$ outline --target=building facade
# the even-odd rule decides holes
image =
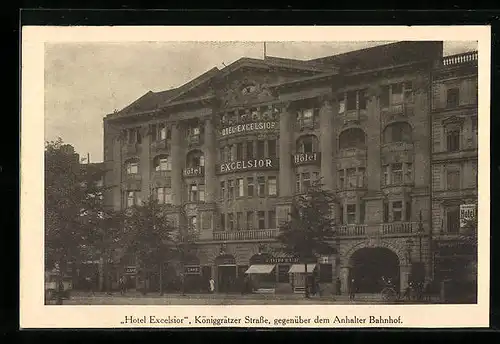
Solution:
[[[218,291],[230,291],[245,272],[260,269],[259,282],[278,292],[302,291],[304,285],[303,268],[295,258],[274,254],[279,224],[288,219],[292,196],[305,191],[312,182],[320,177],[326,189],[336,192],[337,201],[333,210],[337,234],[337,255],[321,258],[310,266],[324,292],[339,287],[345,293],[354,277],[359,292],[379,292],[381,277],[392,278],[402,290],[407,287],[410,275],[430,279],[434,275],[433,250],[440,201],[431,193],[437,178],[436,170],[441,164],[435,129],[464,116],[467,129],[472,127],[471,116],[456,109],[451,112],[435,107],[439,76],[451,67],[443,65],[442,42],[401,42],[308,61],[268,57],[261,59],[243,58],[221,70],[214,68],[179,88],[157,93],[149,92],[121,111],[107,115],[104,120],[104,157],[108,172],[104,184],[111,188],[105,198],[107,205],[119,210],[135,204],[152,195],[168,207],[173,222],[191,224],[198,232],[198,249],[185,274],[196,274],[202,282],[214,277]],[[472,155],[465,170],[472,171]],[[463,139],[464,144],[469,145],[468,133]],[[461,150],[455,158],[463,161]],[[464,92],[473,92],[468,83]],[[473,176],[468,171],[463,180]]]

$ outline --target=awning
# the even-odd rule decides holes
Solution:
[[[292,265],[289,271],[289,273],[305,273],[305,264],[296,264]],[[313,272],[316,267],[316,264],[307,264],[307,272]]]
[[[275,265],[265,264],[257,264],[255,265],[251,265],[247,271],[244,273],[249,274],[269,274],[275,267]]]

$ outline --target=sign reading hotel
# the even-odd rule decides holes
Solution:
[[[464,227],[466,226],[468,221],[477,221],[476,216],[476,204],[463,204],[461,205],[460,206],[460,227]]]
[[[294,154],[293,157],[293,161],[294,165],[315,164],[320,163],[320,154],[319,152],[316,152],[312,153],[302,153]]]
[[[204,174],[204,167],[202,166],[198,166],[200,167],[192,167],[184,169],[184,176],[186,177],[190,177],[203,176]]]
[[[269,130],[273,130],[277,128],[277,122],[270,121],[272,122],[258,122],[243,124],[227,127],[222,129],[220,134],[222,137],[236,134],[259,131]]]
[[[278,164],[277,159],[266,158],[264,159],[257,159],[238,161],[229,162],[218,165],[218,173],[222,174],[235,172],[242,171],[254,170],[269,169],[274,169],[279,168]]]

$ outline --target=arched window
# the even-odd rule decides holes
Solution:
[[[296,143],[296,146],[297,152],[302,153],[310,153],[317,152],[318,150],[319,145],[317,137],[313,135],[300,136]]]
[[[365,148],[365,134],[363,130],[359,128],[352,128],[344,130],[340,135],[339,138],[339,149],[352,148]]]
[[[170,171],[172,170],[172,166],[170,157],[167,155],[160,155],[154,158],[154,170],[157,171]]]
[[[195,150],[188,153],[186,161],[186,165],[188,168],[192,168],[203,167],[204,165],[204,156],[202,151],[198,150]]]
[[[411,127],[408,123],[404,122],[397,122],[388,125],[384,131],[384,143],[401,142],[412,143],[412,131]]]
[[[133,174],[138,174],[139,172],[139,161],[136,159],[130,159],[126,161],[125,164],[126,173],[130,175]]]

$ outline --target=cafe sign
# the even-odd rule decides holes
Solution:
[[[185,266],[185,274],[198,275],[202,272],[201,271],[200,266]]]
[[[125,273],[128,274],[136,274],[136,267],[134,266],[127,266],[125,269]]]
[[[464,227],[467,225],[468,221],[476,221],[476,204],[464,204],[460,205],[460,227]]]
[[[192,167],[184,169],[184,176],[187,177],[192,177],[203,176],[204,174],[204,167],[202,166],[198,166],[200,167]]]
[[[258,122],[243,124],[227,127],[222,129],[220,135],[223,137],[236,134],[240,134],[248,132],[252,132],[268,130],[273,130],[277,128],[277,122],[270,121],[268,122]]]
[[[226,173],[230,173],[234,172],[251,170],[270,169],[275,169],[279,167],[276,159],[267,158],[265,159],[257,159],[238,161],[229,162],[218,165],[218,173],[222,174]]]
[[[307,164],[315,164],[320,163],[320,154],[319,152],[316,152],[312,153],[302,153],[294,154],[293,157],[293,162],[295,166],[297,166]]]

